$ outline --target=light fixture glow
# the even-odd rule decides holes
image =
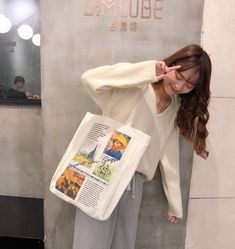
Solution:
[[[36,9],[35,1],[23,0],[17,1],[9,1],[9,7],[13,16],[14,16],[14,20],[18,23],[25,19],[29,17],[35,12],[36,12],[37,8]]]
[[[40,46],[40,34],[36,34],[32,37],[32,41],[35,46]]]
[[[21,38],[25,40],[26,40],[30,39],[33,35],[33,31],[30,25],[22,24],[24,25],[21,25],[18,29],[18,33]]]
[[[6,33],[11,29],[12,25],[10,20],[5,15],[1,14],[0,15],[0,33]]]

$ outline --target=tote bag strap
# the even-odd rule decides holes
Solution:
[[[149,86],[146,86],[142,91],[142,93],[141,93],[135,106],[129,116],[125,123],[127,125],[131,126],[135,120],[136,116],[136,115],[139,111],[140,107],[141,107],[145,97],[145,95]]]

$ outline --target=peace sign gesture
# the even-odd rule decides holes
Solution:
[[[166,75],[166,73],[171,71],[179,69],[181,67],[180,65],[169,67],[168,67],[164,61],[156,61],[156,65],[155,69],[157,78],[158,81],[163,79]]]

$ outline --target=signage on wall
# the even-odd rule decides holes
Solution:
[[[11,41],[10,39],[7,43],[7,45],[9,53],[13,53],[16,47],[16,41]]]
[[[119,21],[116,20],[111,22],[108,27],[108,31],[116,31],[125,32],[129,31],[133,32],[137,31],[137,26],[138,20],[143,19],[152,19],[161,20],[162,18],[163,4],[163,0],[84,0],[85,4],[84,15],[87,16],[103,16],[108,14],[115,18],[119,17],[123,20]],[[126,6],[125,8],[124,1],[129,4],[127,8]]]

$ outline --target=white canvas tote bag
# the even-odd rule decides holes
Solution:
[[[50,191],[62,199],[78,207],[88,215],[98,220],[106,220],[111,214],[131,180],[136,170],[140,160],[146,149],[150,141],[150,136],[132,127],[131,126],[144,98],[147,87],[140,97],[136,106],[131,113],[127,121],[122,123],[108,117],[92,114],[88,112],[85,116],[77,130],[60,162],[55,172],[50,184]]]

